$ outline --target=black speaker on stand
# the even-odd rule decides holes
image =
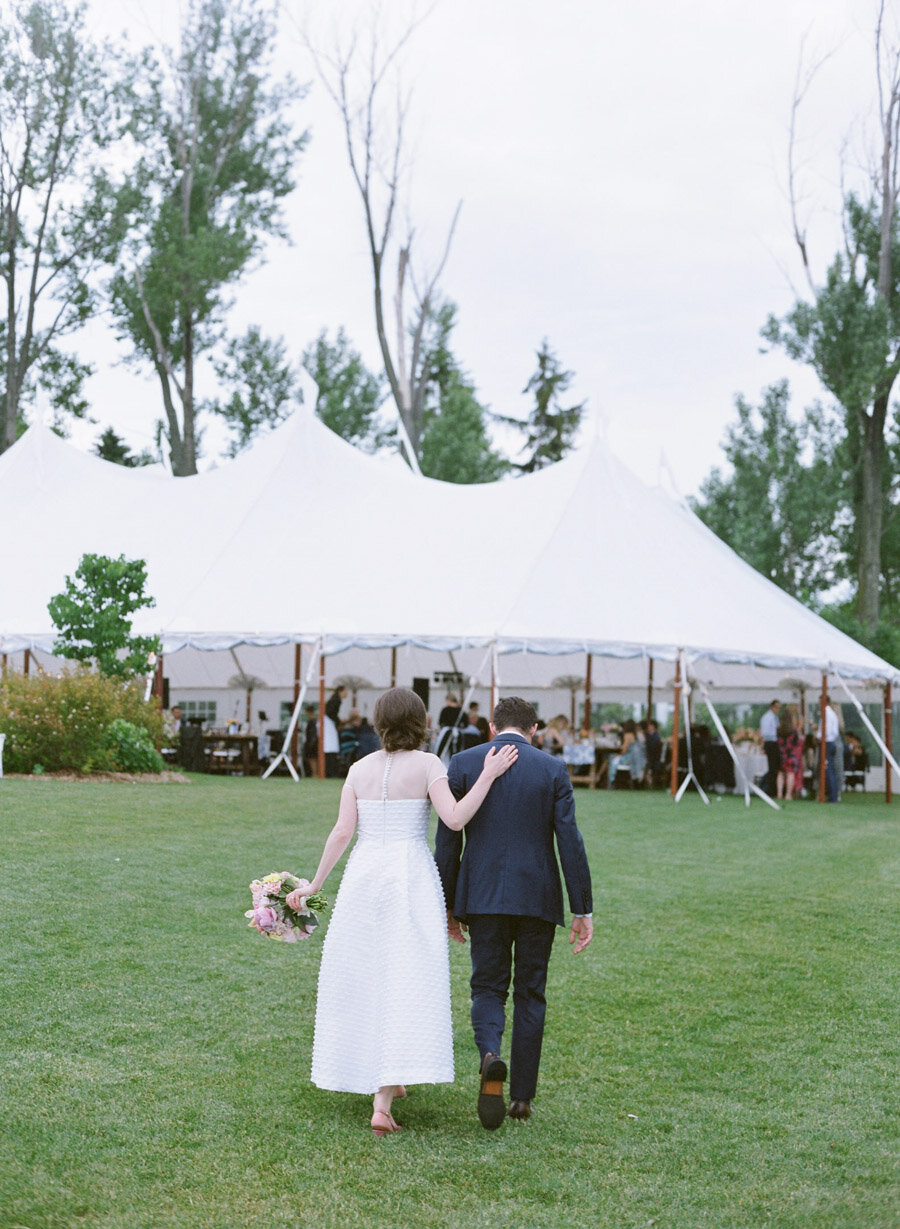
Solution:
[[[426,677],[414,677],[412,681],[412,689],[422,700],[427,710],[429,704],[430,688],[430,680]]]

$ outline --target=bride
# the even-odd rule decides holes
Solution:
[[[393,688],[378,698],[372,719],[384,747],[352,765],[342,791],[337,822],[327,838],[316,874],[288,896],[288,905],[299,909],[301,898],[319,891],[358,828],[358,838],[346,866],[324,942],[319,978],[311,1078],[320,1089],[374,1094],[371,1128],[380,1137],[401,1129],[391,1114],[394,1097],[405,1097],[406,1084],[450,1082],[454,1079],[447,943],[447,914],[437,870],[426,840],[432,803],[443,823],[458,831],[473,817],[494,783],[518,758],[514,746],[490,750],[476,784],[459,802],[452,797],[444,765],[436,756],[419,750],[425,739],[427,717],[423,702],[411,689]]]

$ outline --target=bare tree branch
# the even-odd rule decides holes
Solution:
[[[335,37],[333,49],[326,52],[316,46],[305,28],[297,26],[301,40],[311,56],[317,75],[340,115],[351,173],[362,203],[372,271],[376,332],[391,393],[414,452],[418,455],[424,415],[424,373],[420,372],[423,337],[434,303],[437,285],[447,261],[462,203],[457,205],[438,265],[430,275],[416,277],[412,226],[398,247],[394,296],[395,339],[391,343],[386,326],[384,296],[385,261],[395,236],[397,214],[406,173],[404,159],[410,94],[397,83],[393,117],[389,128],[384,118],[383,93],[396,76],[403,53],[414,33],[436,7],[430,4],[421,14],[414,14],[394,40],[384,45],[375,13],[364,52],[357,29],[343,44]],[[407,310],[406,285],[413,289],[414,306]]]

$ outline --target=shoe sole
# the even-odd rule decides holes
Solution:
[[[503,1093],[503,1084],[507,1076],[506,1064],[500,1059],[494,1059],[481,1075],[481,1088],[477,1104],[477,1109],[479,1120],[485,1129],[498,1129],[506,1118],[506,1105]]]

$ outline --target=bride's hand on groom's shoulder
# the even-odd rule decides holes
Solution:
[[[518,758],[518,749],[513,745],[507,744],[500,747],[491,747],[485,759],[483,769],[492,779],[496,779],[505,773]]]

